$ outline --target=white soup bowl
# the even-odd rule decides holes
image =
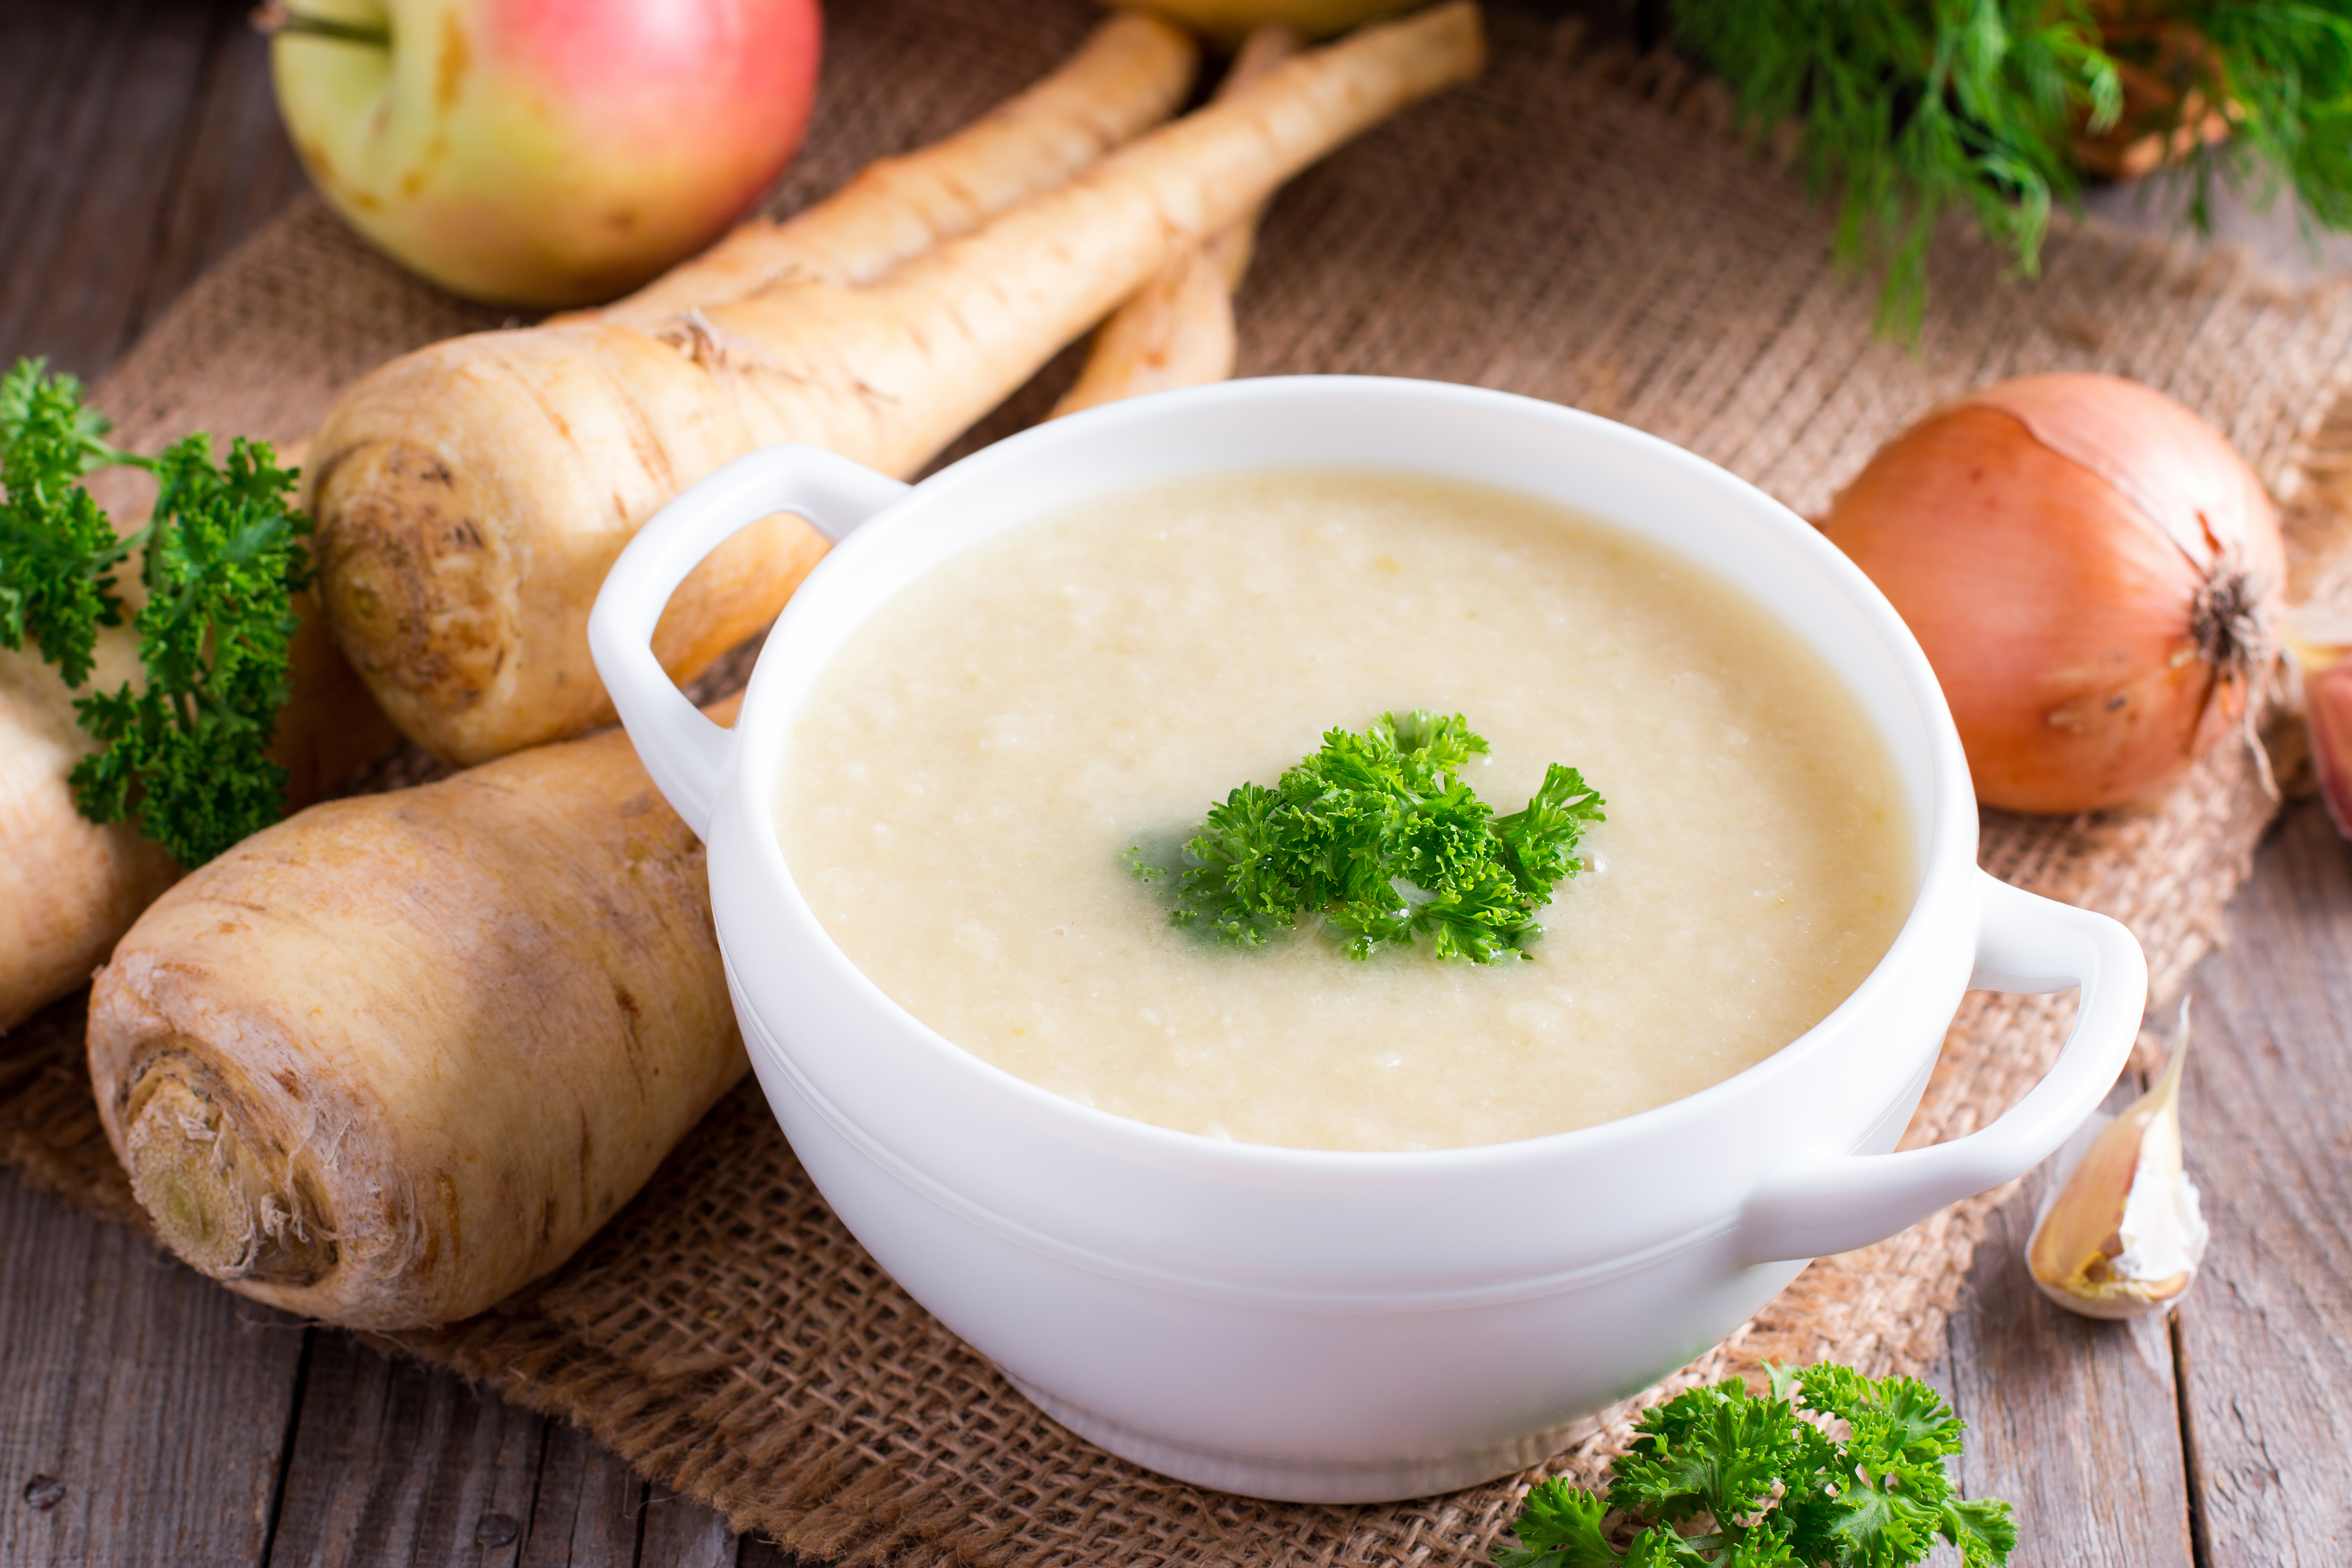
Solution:
[[[1701,1353],[1772,1298],[1811,1258],[1869,1244],[2039,1163],[2094,1110],[2122,1068],[2142,1016],[2146,963],[2132,936],[2111,920],[2012,889],[1977,868],[1977,809],[1957,734],[1929,666],[1895,612],[1861,573],[1801,519],[1751,486],[1666,442],[1565,407],[1479,389],[1399,380],[1309,377],[1241,381],[1112,405],[1017,435],[910,488],[813,447],[760,450],[689,489],[646,526],[611,572],[590,622],[595,661],[650,774],[708,846],[717,931],[751,1063],[800,1159],[841,1219],[900,1285],[1055,1418],[1115,1453],[1185,1481],[1270,1498],[1339,1502],[1414,1496],[1474,1483],[1541,1460],[1570,1425]],[[1916,836],[1916,901],[1885,959],[1829,1017],[1759,1064],[1694,1095],[1604,1125],[1495,1145],[1401,1153],[1237,1145],[1085,1108],[1009,1075],[919,1023],[853,965],[815,919],[780,847],[775,814],[798,711],[835,652],[891,596],[965,547],[1105,491],[1181,477],[1296,465],[1454,477],[1554,502],[1652,541],[1740,588],[1821,656],[1864,711],[1894,759]],[[677,584],[729,534],[774,511],[796,512],[841,542],[793,597],[765,645],[732,731],[690,707],[648,651],[654,625]],[[1963,991],[1971,986],[2038,993],[2081,987],[2074,1030],[2049,1075],[1990,1126],[1951,1142],[1895,1153]]]

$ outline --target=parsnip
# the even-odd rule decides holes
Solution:
[[[670,341],[604,319],[456,340],[394,362],[360,383],[332,411],[311,453],[324,590],[336,637],[395,723],[433,752],[474,762],[609,721],[612,712],[588,657],[584,621],[597,584],[635,529],[681,488],[752,447],[785,439],[819,443],[889,473],[908,473],[1173,259],[1255,206],[1285,178],[1391,111],[1475,72],[1482,54],[1475,8],[1459,1],[1290,61],[1236,94],[1128,145],[1083,175],[860,286],[786,282],[683,318]],[[739,534],[679,589],[656,635],[656,653],[685,679],[770,619],[822,548],[798,521],[779,518]]]
[[[193,1265],[259,1300],[357,1327],[389,1331],[468,1316],[561,1262],[644,1183],[671,1147],[746,1068],[712,931],[702,846],[659,798],[623,733],[528,752],[426,786],[320,805],[256,836],[184,879],[138,920],[97,979],[89,1025],[90,1066],[102,1121],[162,1238]]]
[[[144,679],[136,631],[127,625],[100,630],[93,679],[80,690],[69,689],[35,647],[0,652],[0,1031],[84,984],[143,908],[181,875],[172,858],[126,823],[96,826],[80,815],[67,779],[73,766],[93,748],[72,710],[76,697]],[[289,769],[288,799],[292,808],[309,805],[398,738],[330,638],[312,595],[296,600],[304,622],[292,647],[293,689],[279,719],[273,755]],[[103,500],[125,533],[143,526],[144,502],[119,482]],[[134,566],[117,574],[120,586],[133,605],[142,597]],[[301,460],[299,443],[284,455],[289,465]]]
[[[0,1029],[11,1027],[84,982],[142,908],[180,875],[169,856],[126,824],[93,825],[79,813],[67,780],[71,768],[93,747],[71,710],[74,696],[35,647],[0,651]],[[141,671],[135,636],[124,629],[100,634],[92,684],[114,689]]]
[[[1254,28],[1271,23],[1288,24],[1310,37],[1325,37],[1411,7],[1419,0],[1138,0],[1144,9],[1161,13],[1210,38],[1229,42],[1238,39]]]
[[[745,223],[714,247],[634,294],[589,315],[649,331],[665,331],[684,310],[703,310],[785,282],[859,283],[979,225],[995,213],[1063,184],[1105,153],[1175,112],[1192,85],[1199,53],[1188,34],[1156,18],[1125,13],[1107,20],[1076,55],[1049,77],[959,132],[909,155],[879,160],[865,168],[832,197],[787,221]]]
[[[1052,409],[1049,418],[1150,392],[1219,382],[1232,375],[1237,344],[1231,300],[1251,258],[1261,205],[1162,271],[1097,328],[1080,374]],[[1222,100],[1275,68],[1301,47],[1297,31],[1277,23],[1255,29],[1244,41],[1217,90]]]

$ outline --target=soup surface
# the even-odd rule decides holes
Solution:
[[[1118,493],[1001,534],[950,559],[886,605],[823,673],[794,729],[777,818],[786,858],[817,917],[859,968],[917,1017],[988,1062],[1085,1105],[1217,1138],[1313,1148],[1395,1150],[1500,1142],[1602,1122],[1685,1096],[1756,1063],[1829,1014],[1884,956],[1912,901],[1911,836],[1892,763],[1855,702],[1811,651],[1721,581],[1639,540],[1524,497],[1446,481],[1366,472],[1281,471],[1192,480]],[[1580,846],[1586,869],[1559,886],[1528,962],[1437,962],[1426,940],[1356,963],[1312,920],[1264,948],[1240,951],[1169,921],[1165,887],[1137,882],[1121,860],[1130,844],[1164,861],[1211,805],[1244,779],[1271,785],[1333,726],[1361,730],[1385,710],[1460,711],[1492,747],[1464,775],[1499,815],[1519,809],[1554,760],[1578,768],[1608,805]]]

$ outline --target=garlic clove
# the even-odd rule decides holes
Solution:
[[[2197,1188],[2185,1173],[2179,1117],[2179,1095],[2189,1037],[2188,1005],[2184,1001],[2167,1069],[2149,1092],[2112,1120],[2094,1118],[2060,1155],[2060,1169],[2025,1251],[2029,1270],[2046,1295],[2073,1311],[2100,1318],[2123,1319],[2168,1308],[2179,1300],[2192,1282],[2209,1238]]]
[[[2286,640],[2287,652],[2302,680],[2309,746],[2321,793],[2330,816],[2341,835],[2352,838],[2352,623],[2299,611]]]

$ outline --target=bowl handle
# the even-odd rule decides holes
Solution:
[[[688,700],[655,657],[650,645],[660,616],[678,584],[706,557],[739,531],[778,511],[798,514],[834,542],[910,491],[910,487],[824,449],[800,444],[763,447],[728,464],[682,492],[652,517],[621,552],[599,591],[587,627],[593,659],[640,758],[665,798],[698,837],[707,837],[710,816],[732,750],[730,732],[703,715]]]
[[[2100,1103],[2126,1062],[2144,1015],[2147,980],[2145,955],[2128,930],[2107,917],[2022,891],[1979,870],[1979,931],[1971,987],[2037,994],[2080,987],[2082,995],[2072,1030],[2050,1072],[1991,1125],[1949,1142],[1881,1155],[1815,1152],[1768,1175],[1743,1209],[1739,1249],[1750,1264],[1808,1258],[1850,1250],[1885,1238],[1950,1204],[2021,1176],[2053,1153]]]

